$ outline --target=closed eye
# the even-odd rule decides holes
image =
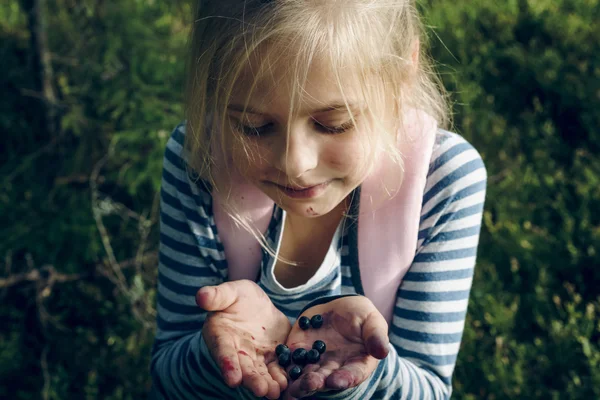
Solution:
[[[268,133],[272,130],[274,124],[270,123],[260,126],[251,126],[242,124],[240,121],[234,121],[233,126],[236,130],[243,134],[247,136],[256,136],[256,137],[264,135]],[[340,134],[349,131],[355,127],[354,122],[351,120],[340,125],[332,126],[322,124],[315,120],[315,125],[318,130],[326,134]]]
[[[235,129],[247,136],[260,136],[265,134],[269,132],[273,125],[272,123],[266,124],[258,127],[245,125],[238,121],[233,124]]]
[[[354,122],[351,120],[347,122],[340,125],[334,126],[328,126],[315,121],[315,124],[319,130],[325,133],[332,134],[340,134],[350,130],[354,128],[355,127]]]

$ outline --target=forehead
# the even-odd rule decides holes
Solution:
[[[293,108],[298,113],[302,113],[346,102],[355,104],[364,102],[362,96],[362,86],[357,74],[350,68],[336,69],[326,57],[318,56],[311,58],[309,62],[301,62],[298,57],[281,55],[274,52],[261,51],[256,53],[244,67],[234,86],[230,103],[235,103],[243,105],[247,102],[250,107],[279,111],[288,111]]]

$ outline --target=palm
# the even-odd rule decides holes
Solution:
[[[325,304],[313,307],[302,314],[310,318],[316,314],[321,314],[325,322],[320,329],[301,330],[296,323],[288,336],[287,345],[293,350],[297,348],[310,349],[316,340],[322,340],[327,344],[326,352],[322,354],[318,363],[306,365],[303,369],[303,376],[291,384],[289,390],[290,394],[295,397],[305,396],[314,391],[332,389],[344,389],[356,386],[368,378],[377,365],[377,360],[373,355],[383,359],[387,354],[387,333],[383,339],[380,335],[369,339],[369,345],[365,341],[365,335],[364,328],[367,323],[377,313],[376,323],[385,325],[378,328],[379,332],[387,332],[387,324],[368,300],[360,297],[347,297]]]
[[[227,311],[215,313],[208,318],[203,328],[209,337],[214,337],[215,346],[218,341],[221,345],[231,346],[239,356],[249,356],[258,368],[276,360],[274,350],[277,343],[284,343],[290,328],[289,322],[283,314],[274,315],[281,312],[275,309],[269,313],[263,312],[251,312],[247,310],[231,313]],[[241,315],[252,315],[252,319],[242,318]]]
[[[284,343],[291,328],[287,317],[275,308],[266,294],[255,283],[248,281],[239,281],[228,285],[235,288],[235,295],[227,292],[231,290],[223,284],[219,287],[221,291],[218,296],[206,290],[198,302],[208,310],[214,310],[208,316],[203,328],[203,336],[212,357],[219,367],[226,383],[232,387],[241,384],[260,397],[278,398],[280,391],[286,389],[287,383],[283,370],[279,367],[274,350],[278,343]],[[215,305],[221,301],[226,304],[223,308]]]
[[[324,367],[327,364],[336,364],[340,366],[347,361],[368,356],[365,346],[362,339],[360,330],[348,323],[340,323],[333,320],[331,324],[326,324],[318,330],[312,329],[305,331],[295,326],[288,337],[287,345],[295,349],[300,347],[310,349],[316,340],[321,340],[325,342],[327,346],[327,351],[321,356],[319,364]],[[335,317],[343,321],[343,316],[339,315]]]

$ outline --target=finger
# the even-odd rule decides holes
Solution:
[[[338,361],[332,360],[323,361],[322,364],[310,364],[306,365],[303,369],[303,374],[307,374],[311,372],[317,372],[325,377],[329,376],[333,371],[341,367],[341,365]]]
[[[281,391],[287,390],[288,383],[286,375],[283,369],[275,362],[269,364],[267,368],[269,373],[273,379],[279,386]]]
[[[278,383],[273,379],[268,370],[267,366],[262,362],[255,363],[258,372],[265,380],[267,384],[267,394],[264,396],[270,399],[278,399],[280,394],[280,387]]]
[[[281,394],[281,389],[278,383],[272,379],[267,378],[268,389],[266,394],[265,397],[269,399],[275,400],[279,399],[279,398]]]
[[[243,355],[239,358],[242,376],[242,382],[243,386],[247,388],[254,393],[255,396],[259,397],[263,397],[267,394],[268,388],[268,384],[264,376],[261,375],[257,369],[252,358],[248,356]]]
[[[196,294],[196,304],[201,308],[208,311],[221,311],[226,309],[237,301],[238,297],[237,283],[234,281],[230,282],[226,282],[217,286],[205,286],[199,289]]]
[[[231,387],[236,387],[241,383],[242,377],[242,373],[238,355],[235,348],[231,343],[229,339],[223,336],[217,336],[207,340],[205,336],[205,339],[207,346],[213,358],[219,367],[224,380],[227,385]]]
[[[299,365],[302,369],[302,373],[312,372],[320,369],[322,367],[318,364],[307,364],[303,366]],[[292,363],[288,365],[285,369],[286,372],[289,377],[290,371],[297,365],[292,362]]]
[[[268,386],[267,390],[267,394],[264,396],[268,398],[268,399],[272,399],[274,400],[279,399],[282,390],[278,382],[269,377],[266,377],[266,381]]]
[[[362,339],[369,354],[378,359],[382,359],[388,356],[389,350],[389,346],[388,325],[386,320],[377,310],[369,314],[362,327]]]
[[[290,384],[289,391],[291,395],[300,398],[302,398],[320,390],[325,387],[325,377],[318,372],[307,372],[309,373],[304,373],[295,381]]]
[[[310,395],[314,392],[319,391],[325,387],[325,380],[327,376],[331,371],[330,369],[324,369],[318,364],[308,364],[302,368],[302,375],[296,380],[291,382],[287,391],[293,396],[299,398],[303,398]]]
[[[326,379],[326,386],[331,389],[338,390],[342,390],[357,386],[366,380],[375,369],[379,360],[372,357],[365,357],[364,361],[353,361],[332,372]]]
[[[321,366],[318,364],[308,364],[302,369],[302,373],[305,374],[307,374],[311,372],[316,372],[321,370]]]

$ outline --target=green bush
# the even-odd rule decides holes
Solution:
[[[490,175],[484,222],[465,336],[455,375],[455,398],[474,399],[554,398],[587,399],[600,398],[600,326],[598,322],[600,303],[597,288],[599,282],[600,216],[595,210],[600,209],[600,162],[598,158],[600,138],[600,49],[599,1],[559,1],[457,2],[429,1],[426,6],[427,23],[432,26],[433,57],[439,62],[445,85],[454,97],[456,129],[473,143],[482,153]]]

